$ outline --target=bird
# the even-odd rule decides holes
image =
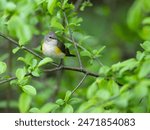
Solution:
[[[57,35],[53,32],[48,33],[47,35],[45,35],[43,44],[42,45],[42,51],[44,55],[50,57],[54,59],[56,58],[57,59],[62,59],[66,56],[73,57],[75,57],[75,55],[71,54],[68,48],[61,42],[60,42],[56,36]]]

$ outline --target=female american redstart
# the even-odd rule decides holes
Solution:
[[[44,39],[44,43],[42,45],[42,51],[44,55],[50,57],[55,58],[59,58],[61,59],[65,57],[66,56],[73,56],[73,57],[76,55],[70,54],[68,47],[67,49],[64,44],[59,41],[58,40],[54,32],[50,32],[50,33],[46,35]]]

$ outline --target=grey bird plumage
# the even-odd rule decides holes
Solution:
[[[43,53],[47,56],[59,58],[63,58],[65,56],[72,56],[72,57],[76,56],[70,53],[68,48],[66,48],[64,44],[59,41],[58,40],[54,32],[51,32],[44,37],[44,42],[42,46],[42,49]],[[61,50],[60,54],[56,54],[56,53],[59,49],[59,51]]]

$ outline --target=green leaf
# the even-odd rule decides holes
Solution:
[[[13,86],[17,86],[18,81],[16,80],[12,80],[11,82],[10,80],[10,85]]]
[[[143,52],[137,51],[136,58],[138,61],[144,60],[142,59],[145,57],[145,53]]]
[[[65,96],[64,101],[66,102],[70,99],[71,93],[71,91],[67,91]]]
[[[59,105],[63,105],[65,103],[63,99],[59,99],[55,102]]]
[[[137,98],[135,99],[140,99],[146,96],[149,92],[148,87],[141,83],[138,83],[140,84],[135,87],[133,92],[135,97]]]
[[[35,1],[37,5],[39,5],[46,1],[47,0],[33,0]]]
[[[57,0],[48,0],[48,3],[47,8],[50,14],[52,15],[56,6]]]
[[[148,0],[144,0],[142,1],[143,3],[143,9],[147,11],[148,12],[150,8],[150,1]]]
[[[89,99],[93,97],[93,95],[94,97],[98,89],[97,83],[95,82],[91,85],[90,85],[87,91],[87,98]]]
[[[101,100],[108,100],[110,97],[111,96],[109,91],[106,89],[101,89],[97,91],[95,95],[97,97]]]
[[[12,50],[13,54],[17,53],[20,49],[21,48],[17,47]]]
[[[6,70],[7,69],[7,65],[5,63],[0,61],[0,74],[4,73]]]
[[[108,66],[102,66],[99,71],[100,76],[101,75],[105,75],[106,76],[110,69]]]
[[[66,104],[62,111],[64,113],[73,113],[73,111],[74,111],[72,106],[68,104]]]
[[[120,97],[119,99],[115,100],[114,101],[115,105],[116,105],[121,108],[126,108],[128,105],[128,100],[124,97]]]
[[[3,15],[0,15],[0,31],[4,33],[7,33],[7,30],[9,30],[7,28],[8,13],[5,13]],[[3,9],[0,7],[1,10]],[[1,3],[0,3],[1,4]],[[1,5],[0,6],[1,6]]]
[[[51,21],[51,27],[53,27],[57,29],[64,30],[64,27],[63,26],[56,17],[53,17]]]
[[[36,67],[37,60],[33,58],[35,57],[31,54],[29,53],[28,53],[24,56],[26,57],[20,57],[16,60],[19,60],[23,62],[27,65],[33,66],[33,63]]]
[[[120,108],[124,108],[128,107],[129,103],[129,101],[133,96],[133,91],[128,91],[123,93],[118,97],[113,100],[113,101],[116,106]],[[133,99],[132,103],[134,101]]]
[[[16,5],[12,2],[7,2],[6,7],[7,10],[10,11],[14,11],[16,9]]]
[[[43,106],[42,107],[40,110],[41,112],[46,113],[55,111],[58,107],[59,109],[59,105],[54,103],[48,103]]]
[[[119,85],[113,80],[109,80],[108,85],[107,86],[112,96],[113,95],[114,96],[119,95]]]
[[[25,77],[26,72],[24,68],[18,68],[16,71],[16,75],[17,79],[21,81],[22,79],[23,81],[24,75]]]
[[[116,64],[112,65],[112,70],[115,71],[119,71],[120,70],[119,74],[121,75],[126,71],[130,70],[130,71],[136,67],[137,67],[138,63],[136,59],[132,58],[130,59],[129,59],[120,63],[120,62]]]
[[[40,67],[48,63],[51,63],[53,60],[51,58],[47,57],[45,58],[39,62],[38,67]]]
[[[121,94],[130,89],[132,87],[128,84],[126,84],[122,86],[120,90],[120,92]]]
[[[146,17],[142,22],[142,24],[150,24],[150,17]]]
[[[141,46],[145,51],[150,52],[150,41],[146,41],[142,44],[141,45]]]
[[[19,16],[13,15],[8,22],[8,27],[9,33],[13,36],[18,38],[19,40],[19,44],[20,46],[25,44],[26,42],[30,40],[32,36],[31,32],[31,28],[23,21],[25,20],[22,20]],[[16,26],[17,24],[17,28]]]
[[[41,113],[40,109],[39,109],[35,107],[33,108],[32,108],[28,111],[31,113]]]
[[[27,94],[31,95],[32,96],[36,95],[36,90],[33,86],[29,85],[26,85],[22,87],[23,91]]]
[[[82,11],[84,11],[85,7],[91,7],[93,4],[89,1],[84,1],[81,6],[80,9]]]
[[[26,93],[22,93],[19,98],[19,108],[20,112],[22,112],[23,113],[28,111],[30,107],[31,101],[31,96],[27,95]]]
[[[32,75],[36,77],[39,77],[40,76],[40,72],[39,68],[35,68],[34,71],[31,72]]]
[[[39,62],[35,59],[33,59],[31,63],[31,67],[34,69],[35,69],[38,63]]]
[[[17,85],[22,86],[23,86],[29,83],[29,81],[31,77],[29,76],[27,76],[22,79],[24,80],[19,80],[17,81]]]
[[[96,101],[94,100],[90,100],[87,102],[85,102],[81,104],[78,108],[77,112],[82,113],[80,112],[85,112],[91,107],[96,104]]]
[[[97,52],[97,56],[98,55],[107,47],[105,46],[101,47]]]
[[[26,62],[25,58],[21,57],[20,56],[17,60],[21,61],[25,63],[26,63]]]
[[[70,102],[68,103],[73,105],[74,104],[81,103],[82,101],[82,99],[80,98],[72,98],[68,101]]]
[[[91,53],[89,51],[85,50],[83,51],[81,51],[80,54],[82,56],[86,56],[91,57]]]
[[[141,3],[144,1],[137,0],[137,2],[136,0],[130,9],[128,13],[127,19],[127,23],[130,29],[135,30],[135,32],[138,28],[141,22],[143,14],[142,13],[142,8],[143,4]]]
[[[138,75],[141,79],[142,78],[148,75],[149,73],[150,75],[150,60],[148,60],[144,62],[141,67]]]
[[[133,58],[126,60],[121,63],[121,67],[128,69],[126,70],[131,70],[137,66],[137,61]]]
[[[150,40],[150,36],[149,38],[150,34],[150,25],[145,25],[145,27],[144,25],[139,33],[140,37],[145,40]]]
[[[0,0],[0,6],[1,10],[4,10],[6,7],[6,5],[8,1],[4,0]]]
[[[101,89],[103,89],[101,88],[106,89],[108,82],[106,79],[100,78],[96,80],[97,84],[100,90]]]
[[[62,10],[63,8],[64,10],[67,5],[68,0],[63,0],[62,6]]]

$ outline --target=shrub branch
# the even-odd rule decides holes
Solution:
[[[51,63],[56,66],[55,68],[51,69],[44,70],[44,72],[51,72],[61,70],[67,70],[79,72],[84,73],[86,75],[92,76],[94,77],[98,77],[101,76],[95,73],[91,72],[90,72],[83,68],[82,67],[82,62],[80,68],[76,67],[72,67],[61,65],[63,66],[60,66],[54,62]],[[32,50],[24,46],[20,46],[17,41],[14,40],[8,36],[7,36],[4,34],[0,32],[0,36],[10,41],[10,43],[11,43],[16,46],[17,46],[26,51],[32,54],[38,58],[42,60],[43,58],[44,60],[44,58],[36,53]],[[3,84],[9,82],[13,80],[14,80],[18,79],[15,77],[11,77],[11,78],[0,81],[0,84]],[[72,39],[72,42],[73,40],[76,45],[77,45],[75,41]],[[32,74],[30,74],[25,75],[28,76]]]
[[[68,26],[70,37],[74,45],[78,59],[78,60],[81,70],[83,67],[80,55],[77,47],[77,43],[75,41],[75,39],[74,39],[72,30],[70,29],[68,25],[69,25],[68,19],[66,15],[65,11],[63,11],[65,21],[67,26]]]

